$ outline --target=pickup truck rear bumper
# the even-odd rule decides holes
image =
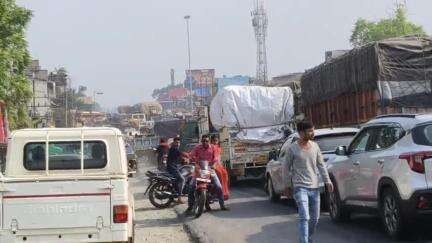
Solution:
[[[84,228],[82,229],[49,229],[27,230],[20,230],[14,234],[9,230],[0,230],[0,242],[24,242],[28,243],[37,242],[52,243],[75,242],[128,242],[128,230],[114,231],[107,227],[101,230]]]

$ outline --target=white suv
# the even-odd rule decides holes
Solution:
[[[418,216],[432,213],[432,115],[386,115],[377,117],[366,124],[356,136],[348,147],[339,147],[336,152],[338,156],[328,167],[331,178],[335,186],[335,192],[328,195],[330,216],[335,221],[347,220],[352,212],[357,212],[371,209],[380,213],[387,233],[394,238],[400,237],[412,220]]]

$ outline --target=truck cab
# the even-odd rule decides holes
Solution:
[[[4,174],[0,174],[0,242],[133,242],[134,199],[129,190],[127,160],[123,138],[121,133],[118,129],[110,128],[71,128],[55,129],[30,129],[18,130],[11,133],[8,146],[5,170]]]

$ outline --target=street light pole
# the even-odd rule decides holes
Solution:
[[[192,113],[193,111],[193,91],[192,84],[191,65],[191,61],[190,42],[190,29],[189,25],[190,15],[187,15],[183,17],[186,21],[187,33],[188,54],[188,77],[190,92],[190,107]]]

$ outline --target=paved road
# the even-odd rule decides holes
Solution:
[[[147,197],[143,195],[146,188],[147,182],[144,173],[149,169],[153,168],[153,166],[144,156],[139,163],[139,173],[130,179],[131,190],[133,191],[135,200],[135,221],[136,225],[135,230],[135,243],[142,243],[146,242],[151,243],[186,243],[193,242],[183,228],[183,223],[181,219],[180,220],[172,208],[161,210],[154,208],[150,203]]]
[[[214,211],[204,214],[200,219],[184,218],[185,222],[192,232],[199,235],[202,242],[237,242],[260,243],[297,242],[297,227],[296,222],[297,218],[296,209],[286,201],[278,203],[271,203],[267,200],[266,195],[257,183],[250,187],[250,183],[243,183],[232,190],[232,196],[228,204],[231,208],[231,212],[227,212],[217,211],[219,205],[213,205]],[[393,242],[384,233],[378,218],[370,216],[355,216],[350,222],[342,224],[335,224],[331,222],[327,213],[323,213],[321,217],[319,227],[316,236],[316,242],[323,243],[374,243],[378,242],[382,243]],[[409,236],[407,242],[432,242],[432,224],[428,223],[420,227],[421,229]],[[186,208],[182,206],[177,206],[176,211],[181,212]]]

